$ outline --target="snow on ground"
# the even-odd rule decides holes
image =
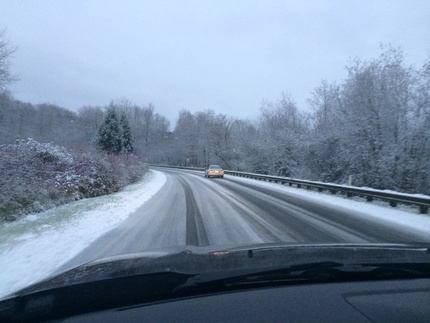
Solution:
[[[389,206],[387,202],[378,201],[368,202],[363,198],[347,198],[340,195],[334,196],[327,192],[321,192],[311,191],[300,188],[300,189],[279,184],[240,177],[228,176],[224,177],[255,185],[259,185],[300,197],[310,199],[308,200],[317,201],[323,205],[328,205],[350,210],[350,212],[359,213],[359,216],[367,216],[385,222],[391,223],[421,234],[430,238],[430,215],[420,214],[418,207],[408,206],[401,206],[394,208]]]
[[[0,298],[10,293],[47,277],[62,265],[74,257],[92,242],[102,235],[115,227],[158,191],[165,183],[166,177],[163,173],[152,170],[146,174],[141,182],[129,186],[120,192],[113,194],[90,199],[86,199],[58,207],[42,213],[28,216],[21,220],[12,223],[0,224]]]

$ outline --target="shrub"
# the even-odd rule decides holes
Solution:
[[[40,143],[30,138],[25,141],[21,139],[14,144],[0,146],[0,189],[2,193],[0,197],[0,221],[10,221],[26,214],[40,212],[57,205],[79,199],[99,196],[118,191],[123,187],[142,178],[146,170],[145,165],[135,156],[128,154],[110,154],[106,153],[74,154],[67,152],[65,148],[49,143]]]

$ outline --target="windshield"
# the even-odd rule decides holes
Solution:
[[[2,1],[0,20],[0,297],[72,268],[96,260],[142,254],[149,259],[174,254],[213,254],[224,256],[248,246],[267,248],[318,246],[318,262],[334,261],[334,253],[323,253],[332,246],[427,245],[430,241],[430,1],[423,1],[129,1],[40,1]],[[229,264],[229,268],[248,268],[253,251]],[[312,256],[304,251],[296,253],[295,266],[300,260],[312,262]],[[176,262],[162,268],[171,268],[195,257],[169,257]],[[198,273],[198,263],[186,263]],[[267,267],[275,263],[267,258]]]

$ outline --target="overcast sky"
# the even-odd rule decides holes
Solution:
[[[352,58],[375,59],[380,54],[380,43],[401,47],[405,54],[407,63],[420,67],[430,55],[430,0],[309,1],[231,0],[162,1],[52,0],[0,0],[0,29],[7,28],[7,40],[18,47],[13,59],[13,71],[21,79],[10,87],[16,99],[33,103],[50,102],[74,111],[85,105],[105,106],[113,99],[124,97],[140,107],[152,102],[156,111],[175,121],[179,110],[184,109],[194,112],[209,109],[232,116],[245,118],[257,116],[262,100],[275,101],[286,91],[302,110],[308,109],[307,102],[311,92],[323,80],[342,82],[346,75],[345,67]]]

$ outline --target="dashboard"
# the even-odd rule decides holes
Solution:
[[[138,321],[144,321],[157,322],[161,321],[178,322],[184,321],[205,322],[218,322],[222,321],[247,322],[287,322],[332,322],[336,321],[353,322],[430,322],[430,279],[413,279],[411,280],[394,280],[350,282],[294,285],[266,288],[256,288],[233,292],[212,294],[198,297],[191,297],[170,301],[131,306],[111,309],[68,318],[65,322],[90,322],[99,321],[110,322],[125,321],[129,322]]]

